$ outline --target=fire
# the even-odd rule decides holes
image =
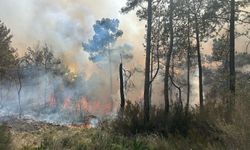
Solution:
[[[63,104],[63,108],[66,109],[70,109],[71,105],[71,101],[70,97],[69,97],[65,99]]]
[[[112,110],[112,103],[107,101],[108,100],[102,101],[92,100],[84,96],[83,96],[78,100],[74,100],[72,97],[68,96],[64,97],[63,100],[58,99],[52,94],[48,99],[48,106],[53,109],[54,108],[56,108],[64,110],[66,114],[73,114],[80,119],[81,119],[87,115],[94,115],[101,116],[108,115]]]
[[[86,97],[82,97],[79,101],[77,105],[77,109],[78,111],[85,110],[83,111],[88,111],[88,99],[87,101]]]
[[[99,101],[91,100],[91,101],[86,98],[87,97],[82,97],[79,101],[77,105],[77,111],[82,111],[87,112],[91,114],[98,114],[98,113],[102,115],[105,114],[109,113],[112,109],[111,107],[111,103],[102,103]]]

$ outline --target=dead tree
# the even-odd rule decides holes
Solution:
[[[124,90],[124,86],[123,71],[123,66],[122,59],[121,57],[121,62],[119,66],[119,70],[120,84],[120,100],[121,98],[120,110],[121,114],[123,114],[125,105],[125,101]]]

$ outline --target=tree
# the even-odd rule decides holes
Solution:
[[[190,100],[190,59],[191,47],[190,32],[191,28],[190,27],[190,13],[189,0],[187,0],[188,10],[187,14],[188,16],[188,23],[187,27],[188,25],[187,33],[188,31],[187,36],[188,41],[187,56],[187,96],[186,111],[186,115],[188,112]]]
[[[16,57],[14,54],[16,50],[15,49],[11,47],[11,42],[12,36],[10,33],[10,29],[9,29],[0,21],[0,103],[3,99],[3,90],[5,87],[1,84],[6,84],[4,83],[6,79],[8,80],[12,80],[12,78],[10,78],[10,74],[14,71],[12,71],[15,65],[15,61]],[[0,106],[1,108],[1,103]]]
[[[125,101],[124,90],[124,86],[123,71],[123,66],[122,59],[121,57],[121,62],[119,66],[119,70],[120,84],[120,100],[121,98],[120,111],[123,116],[123,114],[125,106]]]
[[[228,0],[220,0],[216,1],[215,1],[218,6],[217,7],[217,12],[219,12],[219,14],[214,17],[216,19],[222,23],[222,27],[225,27],[227,24],[229,27],[229,29],[226,28],[225,34],[229,33],[229,39],[227,42],[229,46],[229,62],[228,66],[229,72],[229,89],[231,96],[230,95],[229,108],[234,103],[235,89],[236,83],[235,62],[235,38],[239,37],[240,36],[245,36],[249,39],[249,27],[246,26],[246,29],[241,31],[242,32],[236,32],[237,25],[240,26],[248,25],[250,23],[249,18],[250,12],[241,9],[247,8],[245,7],[249,6],[249,1],[247,0],[241,0],[237,1],[233,0],[228,1]],[[227,60],[227,55],[226,58]]]
[[[26,70],[28,70],[30,71],[30,75],[37,76],[35,77],[43,75],[45,78],[43,82],[45,84],[44,89],[44,107],[46,107],[47,103],[47,92],[49,84],[49,77],[48,73],[55,73],[55,71],[58,67],[59,64],[61,64],[61,60],[55,57],[51,50],[46,43],[42,46],[38,45],[34,48],[30,48],[29,46],[23,58],[23,62],[27,63],[26,64]]]
[[[19,118],[21,118],[22,114],[21,99],[21,93],[23,85],[22,84],[23,73],[24,69],[22,63],[23,63],[23,59],[21,58],[19,59],[17,59],[16,62],[16,69],[15,67],[16,72],[15,77],[14,76],[16,83],[17,88],[18,102],[18,106]]]
[[[191,30],[195,31],[194,32],[196,48],[198,62],[199,78],[199,95],[200,109],[202,112],[204,105],[203,84],[203,72],[202,61],[201,46],[201,42],[205,41],[209,38],[213,37],[218,34],[218,32],[222,29],[223,23],[219,21],[218,13],[220,12],[220,7],[218,7],[222,5],[219,5],[218,1],[200,0],[192,0],[187,4],[189,4],[190,16]]]
[[[230,70],[230,91],[233,97],[230,102],[230,106],[233,102],[234,104],[235,88],[236,79],[235,66],[235,0],[231,0],[230,3],[230,62],[229,60],[230,68],[229,66]]]
[[[10,29],[8,29],[0,20],[0,71],[1,81],[4,77],[8,77],[8,75],[7,75],[10,68],[13,68],[15,65],[15,58],[14,54],[16,50],[15,49],[11,47],[11,43],[12,35],[10,35]]]
[[[105,57],[104,56],[108,55],[109,61],[109,65],[110,83],[110,97],[112,105],[113,105],[112,94],[112,88],[113,90],[112,84],[113,86],[112,79],[112,75],[111,56],[111,50],[112,44],[116,42],[116,41],[123,33],[122,31],[118,29],[119,25],[119,21],[118,19],[114,19],[104,18],[101,20],[97,20],[95,24],[93,26],[95,33],[95,34],[92,39],[87,42],[88,43],[83,43],[83,47],[85,51],[89,53],[90,55],[89,59],[94,62],[96,62],[101,60]]]
[[[168,113],[169,111],[169,82],[170,66],[171,57],[173,50],[174,35],[173,26],[173,9],[174,5],[173,4],[173,0],[170,0],[169,9],[169,24],[170,38],[169,49],[166,56],[165,70],[164,87],[164,91],[165,107],[165,113]]]
[[[144,121],[147,122],[148,122],[150,118],[149,114],[150,108],[150,63],[151,45],[151,41],[152,23],[152,0],[148,0],[147,18],[147,38],[146,51],[145,68],[145,73],[144,90]]]

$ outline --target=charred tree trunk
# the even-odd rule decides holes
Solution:
[[[204,107],[203,92],[203,84],[202,79],[203,81],[202,77],[203,79],[202,70],[201,54],[200,51],[200,36],[199,25],[198,21],[197,14],[195,14],[195,28],[196,32],[195,30],[196,34],[196,45],[197,53],[198,61],[199,77],[199,95],[200,107],[200,111],[202,111]]]
[[[124,87],[123,72],[123,66],[122,61],[119,66],[119,70],[120,82],[120,96],[121,102],[120,107],[120,111],[123,115],[125,104],[125,100],[124,91]]]
[[[230,14],[231,12],[230,21],[230,68],[229,66],[230,70],[230,93],[232,94],[231,97],[230,103],[233,104],[235,100],[235,84],[236,80],[235,65],[235,0],[231,0],[230,2],[231,8]]]
[[[150,107],[150,100],[149,96],[150,90],[150,59],[151,43],[151,39],[152,21],[152,0],[148,0],[148,4],[147,15],[148,16],[147,21],[147,42],[146,51],[145,68],[145,74],[144,91],[144,121],[145,123],[149,121],[150,117],[149,115]]]
[[[174,39],[173,34],[174,34],[173,31],[173,0],[170,0],[170,13],[169,20],[170,24],[169,22],[170,36],[170,42],[169,51],[167,52],[165,68],[165,72],[164,87],[164,91],[165,107],[165,113],[168,114],[169,112],[169,105],[170,107],[169,102],[169,81],[170,65],[171,57],[173,49],[173,37]]]

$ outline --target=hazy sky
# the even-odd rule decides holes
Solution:
[[[133,12],[126,15],[120,14],[120,10],[125,4],[125,0],[0,0],[0,20],[6,24],[6,26],[10,28],[13,35],[13,46],[18,48],[19,52],[23,52],[29,46],[34,47],[38,42],[42,44],[47,43],[59,54],[63,54],[65,60],[73,68],[78,68],[83,66],[86,68],[93,69],[87,59],[87,55],[82,51],[81,43],[92,37],[93,33],[92,26],[96,20],[103,18],[118,18],[120,21],[120,28],[124,31],[124,35],[119,41],[119,43],[127,43],[133,45],[135,56],[143,56],[142,50],[143,50],[142,44],[144,40],[144,24],[138,21],[137,16]]]

